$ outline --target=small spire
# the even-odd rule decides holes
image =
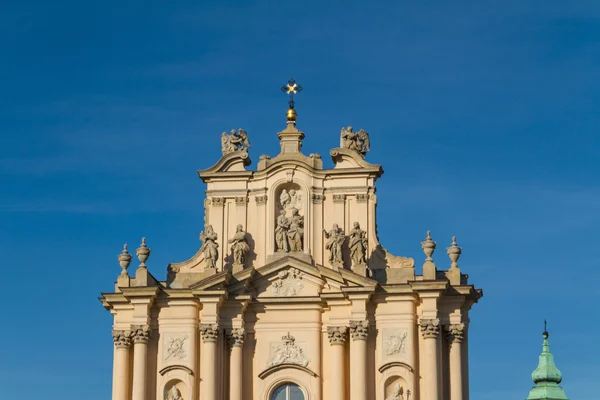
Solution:
[[[549,339],[549,334],[547,330],[547,322],[545,319],[544,325],[542,353],[539,357],[539,364],[532,374],[532,379],[536,386],[530,392],[526,400],[568,400],[562,388],[558,385],[562,380],[562,374],[555,365],[552,353],[550,351]]]

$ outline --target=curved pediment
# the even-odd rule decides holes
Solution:
[[[213,166],[207,169],[198,171],[199,176],[203,179],[212,175],[212,174],[224,172],[240,172],[245,171],[251,174],[251,171],[246,171],[246,167],[250,165],[251,161],[247,151],[245,150],[237,150],[225,155]]]
[[[316,373],[308,368],[300,365],[289,363],[285,363],[270,367],[265,370],[258,375],[259,379],[264,379],[270,375],[278,371],[285,369],[293,369],[304,372],[314,377],[319,377]]]
[[[380,171],[380,173],[384,173],[380,164],[373,164],[369,163],[363,159],[362,155],[356,151],[344,148],[335,148],[330,151],[330,155],[335,165],[334,169],[349,169],[353,168],[370,169],[374,169]]]

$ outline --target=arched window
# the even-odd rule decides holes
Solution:
[[[277,388],[272,394],[269,400],[306,400],[303,392],[298,385],[291,383],[285,383]]]

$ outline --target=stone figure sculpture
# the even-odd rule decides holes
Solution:
[[[289,252],[288,238],[287,234],[290,226],[290,220],[286,216],[286,210],[280,210],[280,214],[278,217],[276,222],[277,224],[275,231],[276,251],[279,252]]]
[[[394,386],[394,391],[391,396],[385,399],[387,400],[404,400],[403,392],[404,392],[402,387],[401,387],[399,383],[396,383],[395,388]]]
[[[243,226],[238,224],[233,238],[227,241],[231,244],[231,249],[233,256],[233,266],[243,266],[245,263],[246,255],[250,248],[246,240],[246,233],[243,229]]]
[[[341,147],[358,152],[363,158],[370,149],[370,138],[368,133],[364,129],[360,129],[358,132],[354,132],[352,127],[348,126],[347,128],[341,128]]]
[[[206,232],[200,232],[200,239],[203,243],[200,251],[204,252],[204,256],[206,261],[206,268],[216,268],[216,264],[218,257],[218,249],[219,245],[216,241],[218,237],[216,232],[214,232],[212,225],[206,225]]]
[[[249,141],[247,134],[241,127],[238,131],[232,129],[229,135],[224,131],[221,136],[222,152],[224,156],[230,153],[235,151],[242,150],[246,151],[251,147]]]
[[[294,190],[296,189],[291,189],[288,191],[285,189],[283,189],[280,198],[280,204],[282,209],[289,210],[294,209],[298,209],[298,210],[302,208],[302,193],[299,191]]]
[[[354,222],[353,228],[350,232],[349,237],[349,243],[350,253],[353,265],[364,264],[366,263],[365,254],[366,254],[367,244],[366,232],[363,230],[361,230],[359,222]]]
[[[342,246],[345,240],[345,235],[343,231],[339,228],[337,224],[333,224],[333,228],[328,232],[325,230],[323,230],[324,236],[328,239],[326,243],[326,249],[330,250],[329,262],[333,265],[339,266],[344,264],[343,263]]]
[[[167,393],[165,400],[183,400],[181,393],[177,387],[173,386]]]
[[[297,252],[302,251],[303,238],[304,234],[304,217],[299,214],[298,210],[294,208],[292,211],[292,216],[288,219],[290,223],[287,232],[288,241],[289,247],[289,251],[293,252]]]

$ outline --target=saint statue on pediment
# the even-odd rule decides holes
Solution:
[[[218,248],[219,246],[217,242],[218,236],[211,225],[206,225],[206,231],[200,233],[200,239],[203,244],[199,251],[204,253],[206,264],[206,268],[216,268],[216,264],[218,257]]]

